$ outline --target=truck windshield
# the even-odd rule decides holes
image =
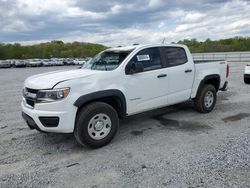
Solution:
[[[116,69],[131,52],[132,51],[105,51],[98,54],[87,62],[86,62],[82,68],[96,70],[108,71]]]

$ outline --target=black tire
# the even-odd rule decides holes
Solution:
[[[78,143],[83,146],[84,145],[88,146],[92,148],[98,148],[108,144],[114,137],[116,134],[119,127],[119,119],[118,115],[116,111],[113,107],[106,103],[100,102],[93,102],[83,107],[78,113],[76,118],[76,122],[74,132],[75,137]],[[104,134],[108,134],[103,138],[99,139],[98,140],[93,138],[94,137],[93,132],[90,136],[89,130],[89,126],[93,126],[94,131],[100,135],[104,132],[98,132],[100,131],[105,130],[107,125],[104,125],[107,123],[101,122],[104,126],[102,130],[96,131],[95,128],[97,122],[93,123],[94,125],[90,124],[92,122],[94,117],[100,115],[98,114],[103,114],[110,119],[109,132]]]
[[[204,85],[204,87],[199,91],[198,92],[196,98],[194,100],[194,106],[197,111],[201,113],[208,113],[212,111],[213,110],[216,103],[217,97],[217,92],[214,86],[210,84],[206,84],[208,85]],[[205,98],[207,94],[213,95],[213,99],[210,104],[211,105],[208,105]]]

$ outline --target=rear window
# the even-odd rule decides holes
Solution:
[[[184,49],[185,48],[177,47],[166,47],[165,49],[165,53],[168,65],[169,66],[175,66],[184,64],[188,61],[187,58],[186,53]]]

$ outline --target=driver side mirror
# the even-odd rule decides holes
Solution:
[[[144,67],[142,63],[140,62],[133,62],[133,61],[129,63],[126,68],[125,71],[126,74],[133,74],[137,73],[142,72],[144,71]]]

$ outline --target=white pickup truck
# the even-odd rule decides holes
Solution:
[[[183,45],[171,44],[173,45],[140,45],[124,47],[110,48],[98,54],[81,68],[76,70],[58,71],[35,75],[27,78],[24,84],[22,105],[22,115],[30,128],[45,132],[73,133],[80,144],[96,148],[103,146],[110,142],[117,132],[119,125],[119,119],[135,114],[183,102],[192,99],[197,110],[202,113],[207,113],[213,110],[216,102],[216,95],[219,90],[225,90],[227,86],[227,80],[229,73],[229,67],[226,61],[200,61],[194,62],[189,49]]]

